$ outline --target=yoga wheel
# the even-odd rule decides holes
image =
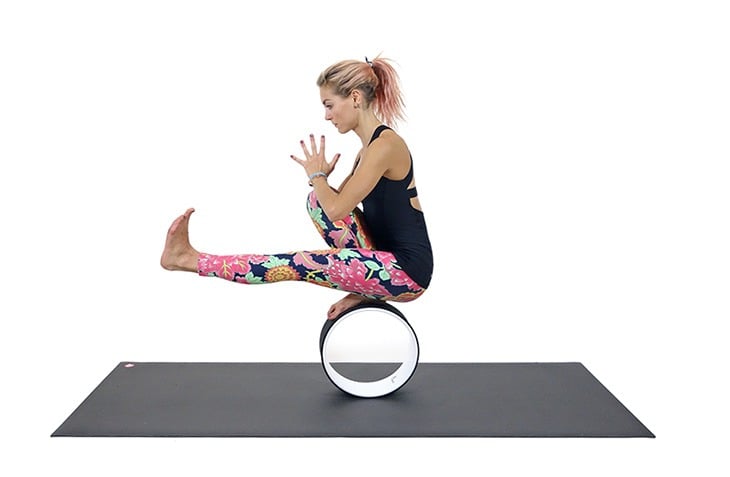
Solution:
[[[320,335],[320,350],[322,365],[328,378],[337,388],[353,396],[365,398],[381,397],[392,393],[404,386],[415,372],[419,357],[419,346],[416,334],[402,313],[392,305],[382,302],[367,302],[352,307],[333,319],[325,322]]]

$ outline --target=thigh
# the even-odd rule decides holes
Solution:
[[[394,255],[389,252],[379,251],[363,248],[353,249],[331,249],[326,251],[312,252],[312,262],[322,263],[320,278],[333,288],[380,300],[409,301],[416,298],[423,292],[422,288],[401,269]]]

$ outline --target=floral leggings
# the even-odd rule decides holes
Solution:
[[[308,195],[307,208],[310,216],[320,234],[329,245],[330,249],[315,251],[301,251],[268,255],[245,254],[221,256],[201,253],[198,260],[198,275],[217,277],[240,283],[251,284],[272,283],[282,281],[303,281],[347,292],[355,293],[371,299],[405,302],[418,298],[425,290],[417,284],[400,268],[394,255],[389,252],[373,250],[372,244],[365,232],[361,215],[356,210],[344,219],[332,222],[324,213],[313,191]]]

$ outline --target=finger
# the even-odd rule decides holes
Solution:
[[[310,134],[310,140],[312,151],[312,155],[316,156],[317,155],[319,154],[316,147],[315,139],[313,134]]]
[[[306,147],[304,140],[300,140],[300,144],[307,160],[311,158],[311,156],[308,149]]]
[[[331,167],[333,170],[338,161],[341,155],[340,153],[337,153],[334,157],[331,163]]]
[[[303,166],[304,165],[304,161],[297,157],[293,155],[290,155],[290,158],[299,164]]]
[[[323,134],[320,139],[320,152],[324,157],[325,153],[325,137]]]

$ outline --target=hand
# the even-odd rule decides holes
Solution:
[[[322,172],[328,175],[334,170],[336,164],[340,157],[338,152],[329,163],[325,156],[325,137],[322,135],[318,151],[313,134],[310,134],[311,151],[308,149],[303,140],[300,142],[305,158],[301,159],[293,155],[289,156],[303,167],[308,177],[315,172]]]

